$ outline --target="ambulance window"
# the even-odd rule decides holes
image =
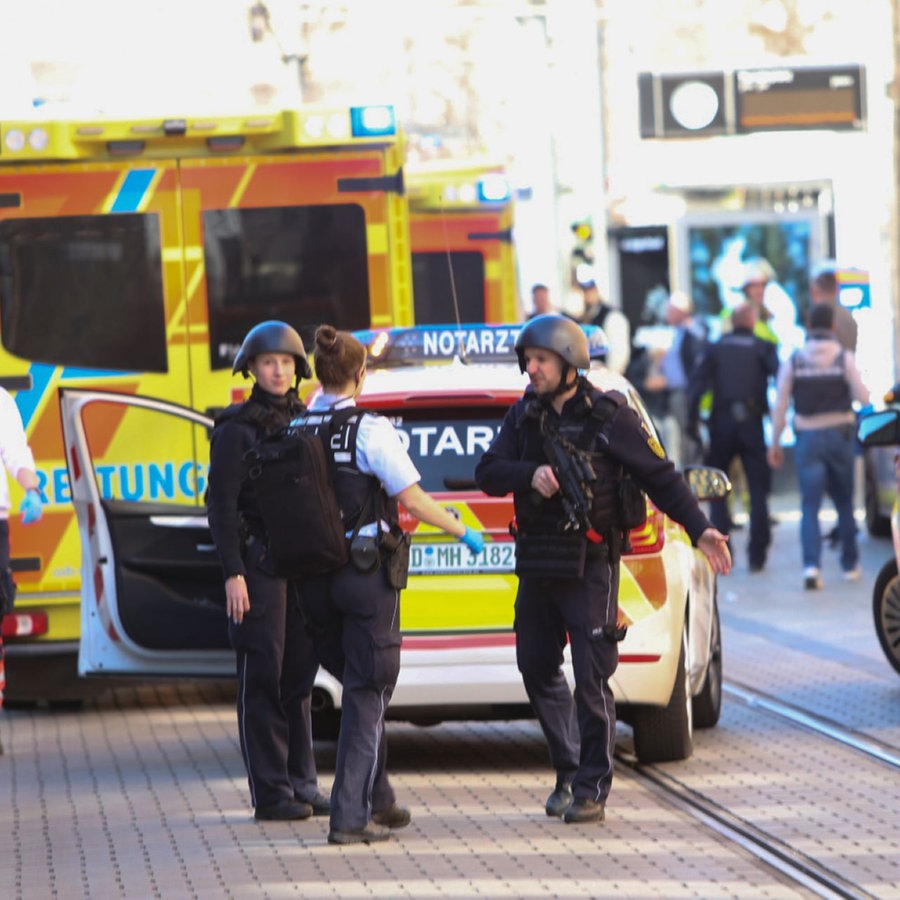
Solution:
[[[166,337],[159,222],[155,214],[118,214],[99,216],[57,216],[50,218],[11,219],[0,222],[0,319],[3,347],[13,354],[29,360],[63,366],[132,371],[167,371]]]
[[[421,486],[426,492],[454,490],[475,490],[473,470],[499,429],[506,408],[467,408],[457,410],[447,409],[406,411],[399,413],[388,410],[381,411],[393,421],[412,460],[422,477]]]
[[[210,359],[211,369],[230,368],[235,353],[247,331],[262,320],[281,319],[296,327],[310,347],[318,324],[328,323],[347,331],[371,326],[365,213],[360,205],[339,205],[213,210],[203,212],[205,266],[209,309]]]
[[[413,287],[416,324],[441,324],[457,321],[456,308],[454,304],[454,288],[459,308],[459,322],[485,322],[485,276],[484,259],[480,253],[474,251],[450,252],[449,259],[447,252],[417,252],[412,254]]]

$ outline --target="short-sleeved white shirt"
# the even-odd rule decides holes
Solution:
[[[26,437],[21,416],[13,398],[5,389],[0,388],[0,456],[7,471],[14,479],[22,468],[35,470],[35,462]],[[0,518],[8,518],[10,498],[8,480],[3,476],[0,480]]]

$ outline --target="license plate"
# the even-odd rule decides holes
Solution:
[[[410,574],[455,574],[478,573],[504,573],[513,572],[515,568],[515,543],[510,541],[486,543],[482,553],[476,556],[460,542],[446,543],[413,543],[410,548]]]

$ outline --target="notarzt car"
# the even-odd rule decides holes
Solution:
[[[369,373],[359,403],[392,419],[422,476],[422,487],[460,519],[486,536],[484,551],[478,555],[401,510],[401,525],[412,534],[410,581],[401,598],[402,653],[400,678],[387,716],[428,724],[451,718],[518,717],[531,715],[516,664],[513,627],[515,545],[510,535],[512,499],[487,497],[474,486],[474,467],[527,382],[516,362],[514,343],[520,326],[430,326],[361,333],[370,348]],[[231,676],[235,661],[228,644],[222,574],[198,497],[203,494],[208,463],[208,416],[146,397],[63,388],[60,399],[71,486],[83,548],[82,624],[79,669],[82,675]],[[716,724],[721,708],[722,654],[715,576],[704,556],[691,545],[683,528],[650,505],[646,523],[633,531],[621,571],[620,623],[628,626],[612,685],[622,719],[633,726],[636,755],[643,761],[683,759],[692,753],[693,728]],[[144,484],[140,499],[104,498],[100,483],[129,485],[128,472],[110,475],[94,469],[91,454],[120,439],[129,449],[139,445],[104,427],[94,434],[91,424],[109,422],[109,406],[130,411],[129,422],[141,422],[142,454],[156,461],[165,445],[170,462],[155,473],[160,485]],[[314,702],[319,728],[333,725],[341,705],[340,685],[322,670],[316,684]],[[596,386],[623,391],[654,436],[652,423],[631,384],[599,364],[587,373]],[[727,480],[715,470],[697,469],[688,478],[707,496],[727,489]],[[602,333],[586,325],[593,348],[603,351]]]

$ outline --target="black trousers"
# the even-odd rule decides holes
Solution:
[[[237,713],[241,749],[247,772],[253,807],[270,805],[297,796],[310,801],[317,791],[317,777],[311,729],[311,694],[319,664],[302,615],[295,589],[286,580],[269,576],[257,567],[263,544],[257,541],[249,547],[246,556],[247,584],[251,607],[240,625],[229,620],[229,636],[237,655],[238,694]]]
[[[733,459],[737,456],[741,460],[747,480],[750,497],[750,531],[748,553],[750,564],[765,564],[771,538],[768,507],[768,495],[770,488],[771,472],[767,459],[762,419],[755,415],[741,422],[725,414],[717,414],[710,422],[707,464],[727,471]],[[710,502],[710,517],[713,524],[719,531],[728,534],[730,523],[725,499]]]
[[[341,719],[331,800],[331,828],[336,829],[364,828],[372,818],[372,812],[385,810],[395,802],[395,794],[387,776],[387,746],[385,726],[385,713],[398,679],[400,668],[399,592],[388,584],[383,566],[369,574],[361,574],[350,564],[328,576],[306,579],[301,586],[301,599],[321,664],[342,683]]]
[[[609,680],[618,665],[618,645],[607,633],[617,622],[619,570],[606,553],[587,561],[582,579],[520,578],[515,607],[516,657],[527,693],[547,741],[552,764],[559,779],[571,783],[574,796],[605,802],[612,784],[616,721],[614,700]],[[567,635],[571,648],[575,685],[575,698],[561,668]]]
[[[9,566],[10,558],[9,524],[7,519],[0,519],[0,566],[4,569]],[[0,709],[2,709],[4,693],[6,685],[5,666],[5,655],[4,646],[2,638],[2,632],[0,632]],[[0,623],[1,625],[3,616],[0,612]]]

